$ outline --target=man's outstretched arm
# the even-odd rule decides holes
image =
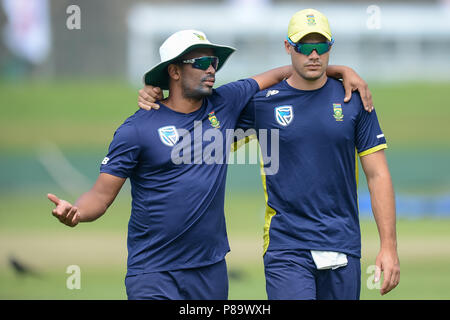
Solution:
[[[62,223],[68,226],[72,227],[76,226],[79,222],[88,222],[93,221],[103,215],[114,200],[124,183],[126,179],[118,177],[105,173],[101,173],[94,185],[89,191],[80,196],[74,205],[64,200],[60,199],[55,194],[47,194],[48,199],[54,203],[56,207],[52,210],[52,214]]]
[[[372,209],[379,233],[380,241],[380,250],[377,256],[376,261],[375,282],[380,281],[381,271],[383,272],[384,278],[380,291],[382,295],[386,294],[397,286],[400,280],[400,265],[397,250],[396,225],[395,200],[393,187],[385,155],[384,150],[379,151],[360,157],[361,163],[366,176],[371,199]]]

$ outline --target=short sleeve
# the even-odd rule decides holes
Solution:
[[[140,148],[137,130],[133,124],[129,122],[124,122],[116,131],[109,147],[108,153],[101,163],[100,170],[101,173],[106,173],[123,178],[128,178],[137,164],[140,152]]]
[[[380,127],[377,116],[375,110],[370,113],[364,110],[364,109],[361,105],[361,110],[358,116],[356,128],[356,146],[359,156],[364,156],[370,154],[379,150],[387,148],[387,145],[385,137]]]
[[[216,91],[220,96],[224,98],[231,107],[238,109],[239,113],[241,112],[250,100],[260,89],[258,84],[255,79],[248,78],[228,83],[217,88]]]

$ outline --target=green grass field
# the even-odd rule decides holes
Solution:
[[[125,188],[105,216],[93,223],[80,225],[73,229],[64,226],[51,216],[52,204],[45,198],[48,191],[72,201],[75,196],[62,192],[36,159],[36,152],[44,142],[50,142],[59,147],[80,171],[94,181],[99,165],[115,130],[125,118],[136,110],[137,90],[120,83],[83,82],[25,83],[0,83],[0,151],[0,299],[126,299],[124,277],[126,270],[126,236],[130,207],[129,189]],[[448,167],[450,156],[450,111],[446,97],[450,84],[417,84],[375,85],[371,86],[378,115],[393,155],[390,164],[397,192],[410,192],[414,194],[448,194],[450,190],[450,174]],[[370,274],[366,273],[367,267],[373,264],[378,250],[378,237],[375,222],[369,218],[361,222],[363,244],[361,299],[450,299],[450,219],[420,218],[416,219],[398,219],[398,242],[401,265],[401,281],[399,287],[381,298],[377,290],[369,290],[367,284]],[[226,212],[231,251],[227,258],[230,274],[230,299],[266,299],[261,252],[264,202],[260,180],[254,167],[245,177],[242,173],[249,170],[235,167],[229,170]],[[17,276],[7,262],[11,254],[37,270],[40,277]],[[81,267],[81,290],[66,289],[66,268],[72,264]]]
[[[40,199],[29,197],[1,198],[0,259],[0,299],[126,299],[124,277],[126,270],[126,228],[129,196],[123,193],[107,214],[94,223],[80,225],[72,229],[59,224],[51,215],[44,193]],[[450,299],[450,277],[448,270],[450,263],[450,220],[398,220],[399,253],[401,262],[401,281],[400,286],[386,296],[381,297],[378,291],[369,289],[367,282],[372,274],[366,274],[368,266],[373,265],[378,249],[378,237],[375,223],[371,220],[363,220],[361,224],[362,230],[362,299]],[[234,196],[234,201],[227,201],[227,220],[230,233],[229,237],[231,248],[227,261],[230,273],[230,299],[266,299],[262,259],[262,222],[261,197],[244,198]],[[9,267],[7,259],[11,254],[38,271],[39,277],[30,276],[20,277]],[[68,275],[65,271],[69,265],[78,265],[81,270],[81,290],[65,288]],[[242,208],[246,208],[244,217]]]

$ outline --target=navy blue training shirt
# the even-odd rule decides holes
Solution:
[[[279,166],[276,174],[267,174],[269,164],[265,164],[262,178],[266,199],[266,211],[264,231],[264,251],[269,250],[298,249],[336,251],[360,257],[360,233],[357,194],[357,155],[362,156],[387,148],[385,137],[380,128],[375,111],[369,113],[365,111],[358,93],[353,93],[351,100],[347,104],[343,101],[345,94],[341,81],[329,78],[324,86],[316,90],[306,91],[293,88],[285,81],[257,93],[244,110],[238,127],[245,129],[254,128],[259,135],[261,129],[279,129]],[[268,147],[262,150],[263,156],[268,157],[264,150],[270,153],[272,140],[268,138]]]
[[[223,146],[223,153],[209,147],[219,133],[225,138],[227,129],[234,129],[241,111],[251,98],[260,88],[254,79],[245,79],[221,86],[213,91],[212,95],[205,98],[201,108],[189,114],[179,113],[162,104],[159,110],[146,111],[140,110],[130,117],[118,128],[110,145],[108,153],[100,168],[100,172],[130,179],[132,200],[132,206],[128,229],[128,270],[127,275],[198,267],[213,264],[223,259],[229,250],[224,213],[225,182],[227,170],[226,158],[227,140],[219,141]]]

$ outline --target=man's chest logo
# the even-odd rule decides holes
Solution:
[[[159,136],[162,142],[166,145],[171,147],[174,146],[177,142],[179,138],[179,136],[175,126],[166,126],[158,129]]]
[[[291,105],[286,105],[282,106],[279,106],[274,109],[275,114],[275,118],[278,123],[283,126],[288,126],[292,121],[294,116],[293,109]]]
[[[220,122],[217,118],[214,111],[213,111],[208,114],[208,118],[212,127],[215,128],[220,128]]]
[[[342,111],[342,107],[341,104],[338,104],[334,103],[333,106],[333,117],[334,117],[336,121],[343,121],[344,116]]]

